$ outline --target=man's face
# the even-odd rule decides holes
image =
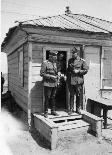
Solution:
[[[75,60],[78,56],[78,53],[76,52],[72,52],[72,56]]]
[[[53,55],[50,54],[49,56],[49,60],[53,62],[56,62],[57,58],[57,56]]]
[[[60,61],[63,60],[64,56],[65,55],[61,54],[60,53],[59,58]]]
[[[57,58],[57,56],[52,55],[52,61],[55,62],[56,62]]]

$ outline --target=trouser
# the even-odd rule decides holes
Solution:
[[[82,101],[81,96],[82,85],[71,85],[69,86],[70,96],[70,102],[68,106],[68,110],[74,110],[74,94],[76,97],[76,112],[80,107],[81,109],[81,99]]]
[[[51,107],[51,111],[55,111],[55,99],[56,91],[56,87],[50,87],[44,86],[44,94],[45,98],[44,107],[44,111],[45,113],[48,112],[49,102],[50,102]]]

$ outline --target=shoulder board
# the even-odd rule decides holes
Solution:
[[[86,60],[81,58],[82,61],[84,61]]]

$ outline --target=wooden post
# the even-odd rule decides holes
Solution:
[[[29,131],[31,127],[31,93],[32,79],[32,42],[28,42],[28,119]],[[29,38],[30,40],[30,37]]]
[[[56,149],[56,145],[58,140],[58,131],[57,126],[56,128],[52,128],[51,131],[52,132],[51,137],[51,150]]]
[[[108,110],[107,107],[104,107],[103,112],[104,125],[104,129],[107,129],[107,114]]]
[[[86,103],[87,105],[86,101],[87,102],[86,99],[85,85],[85,83],[82,88],[82,109],[85,110],[86,110]],[[81,56],[84,60],[85,58],[84,52],[85,48],[85,45],[82,45],[81,48]]]
[[[67,111],[69,108],[69,106],[70,102],[69,104],[70,100],[70,95],[68,87],[68,84],[66,82],[66,103]],[[68,49],[67,52],[66,65],[66,70],[68,66],[68,61],[70,58],[70,49]]]
[[[102,135],[102,121],[100,120],[101,121],[97,121],[96,124],[96,135],[99,139]]]

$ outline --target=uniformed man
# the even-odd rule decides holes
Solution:
[[[45,101],[44,106],[44,116],[47,117],[48,117],[48,111],[49,101],[51,104],[51,114],[56,116],[58,115],[55,110],[55,98],[57,86],[58,80],[57,66],[56,64],[57,56],[57,52],[55,51],[50,51],[49,55],[49,59],[43,62],[41,66],[40,74],[43,78],[44,90]]]
[[[67,76],[67,80],[68,88],[70,92],[70,102],[68,106],[68,114],[72,114],[70,113],[74,112],[74,94],[76,97],[76,111],[77,113],[81,113],[81,92],[84,82],[84,80],[83,75],[87,74],[88,70],[88,67],[85,61],[86,60],[84,60],[78,56],[78,50],[74,47],[72,50],[72,59],[71,57],[68,61]]]

